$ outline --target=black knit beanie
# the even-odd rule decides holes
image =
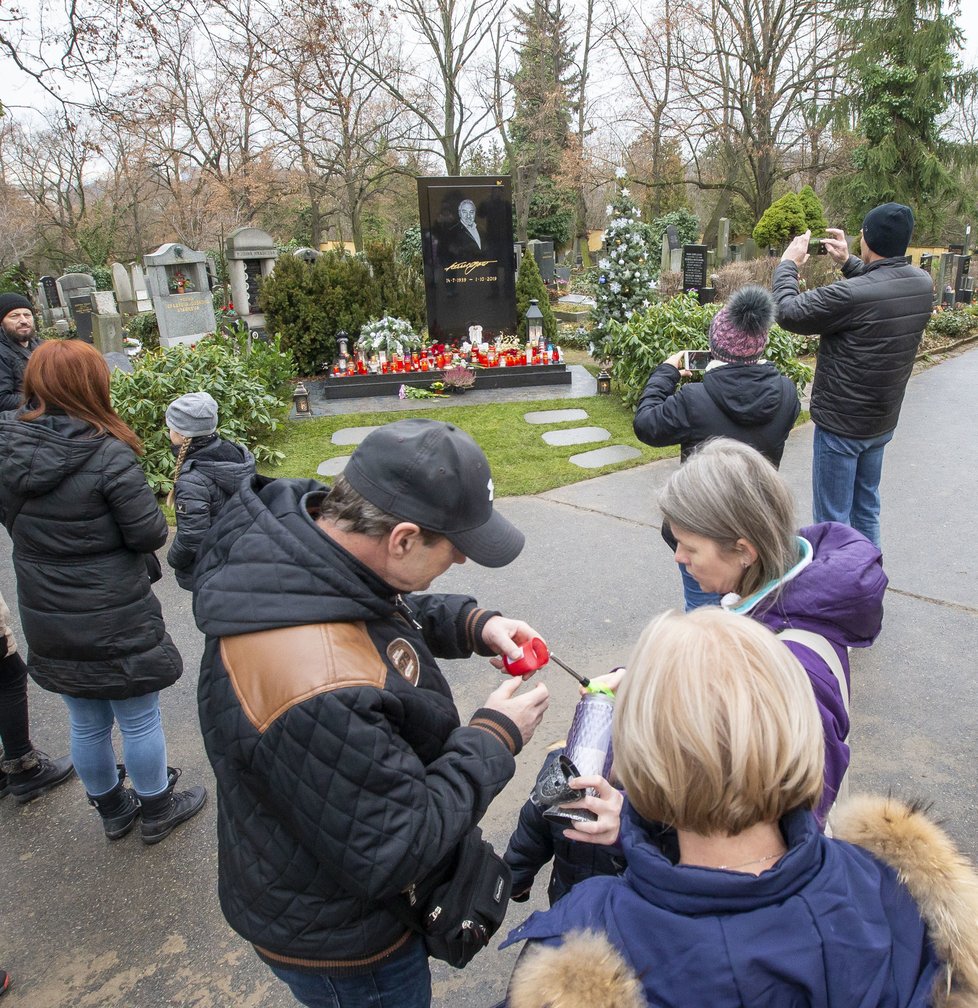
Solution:
[[[884,258],[891,258],[905,255],[914,228],[914,215],[909,206],[891,202],[876,207],[867,213],[863,221],[862,228],[863,238],[871,251]]]
[[[15,293],[5,293],[0,295],[0,324],[7,314],[15,310],[25,308],[33,311],[33,307],[30,301],[22,295]]]

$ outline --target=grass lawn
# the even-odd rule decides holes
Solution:
[[[351,453],[350,446],[332,444],[331,435],[340,428],[378,425],[409,417],[429,417],[458,425],[476,439],[489,459],[496,494],[503,496],[533,494],[677,454],[678,447],[658,449],[639,444],[632,431],[632,412],[614,396],[597,396],[585,398],[449,407],[426,411],[422,400],[417,411],[361,413],[289,422],[279,431],[275,446],[287,456],[278,466],[260,466],[260,472],[273,477],[316,477],[317,466],[326,459]],[[567,461],[571,455],[612,444],[635,446],[642,453],[633,459],[596,469],[583,469]],[[544,431],[582,426],[601,426],[612,434],[608,441],[560,447],[549,446],[541,439]],[[533,426],[523,419],[524,413],[557,409],[584,409],[588,420]]]

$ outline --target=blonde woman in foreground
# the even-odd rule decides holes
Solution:
[[[978,1003],[978,878],[941,830],[918,809],[891,798],[856,797],[833,813],[834,840],[823,835],[813,814],[823,789],[823,730],[809,681],[799,662],[771,631],[748,617],[712,608],[685,615],[666,613],[644,630],[618,694],[614,728],[615,769],[628,797],[620,815],[620,844],[629,865],[623,877],[599,877],[582,882],[549,911],[535,913],[506,940],[534,942],[515,969],[509,999],[510,1008],[666,1006],[894,1006],[970,1005]],[[587,778],[601,796],[584,800],[606,808],[609,788],[600,778]],[[615,834],[605,821],[579,827],[607,837]]]

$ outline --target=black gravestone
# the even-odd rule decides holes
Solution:
[[[53,276],[47,275],[40,278],[40,282],[43,288],[48,308],[58,308],[62,307],[60,296],[56,280]]]
[[[93,343],[92,330],[93,332],[92,307],[90,295],[69,297],[70,310],[76,326],[76,337],[88,343]]]
[[[668,225],[666,229],[666,233],[668,240],[670,252],[679,249],[681,245],[678,234],[677,228],[673,225]]]
[[[707,255],[708,249],[706,245],[685,245],[683,249],[683,289],[698,291],[707,286]]]

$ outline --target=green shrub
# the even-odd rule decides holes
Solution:
[[[526,340],[527,332],[526,313],[532,299],[536,299],[543,316],[544,340],[552,344],[557,338],[557,322],[550,305],[548,292],[544,283],[534,256],[531,251],[522,255],[516,281],[517,318],[517,331],[522,338]]]
[[[284,455],[266,444],[267,435],[278,427],[292,403],[289,379],[295,371],[290,354],[282,352],[277,340],[266,343],[254,340],[249,353],[245,338],[239,334],[205,337],[196,344],[153,350],[135,359],[133,373],[112,372],[112,401],[120,416],[136,431],[146,448],[142,464],[151,487],[160,495],[171,490],[174,464],[165,422],[165,408],[180,395],[195,391],[208,391],[219,404],[219,432],[227,438],[247,445],[261,462],[279,461]]]
[[[280,335],[283,349],[291,351],[301,373],[307,375],[316,374],[333,362],[338,352],[336,333],[344,330],[353,342],[367,321],[382,314],[368,261],[363,257],[349,255],[341,251],[325,252],[312,266],[291,255],[283,255],[277,261],[275,270],[264,282],[259,301],[265,314],[268,332]]]
[[[155,312],[147,311],[136,315],[130,318],[125,327],[126,336],[139,341],[143,349],[148,351],[159,347],[159,331],[158,322]]]
[[[92,268],[91,273],[98,291],[112,291],[113,287],[111,270],[105,266],[97,266]]]
[[[708,328],[713,317],[722,306],[718,303],[701,305],[695,294],[681,293],[670,299],[653,304],[644,312],[634,314],[626,323],[612,322],[609,326],[609,334],[599,348],[600,356],[612,359],[612,377],[625,404],[634,409],[653,369],[678,351],[685,349],[709,349]],[[812,370],[797,359],[792,335],[776,326],[771,329],[765,357],[794,382],[801,392],[812,377]]]
[[[424,277],[414,263],[401,261],[393,244],[383,242],[373,242],[366,247],[365,256],[370,266],[379,314],[408,320],[416,330],[421,330],[426,324],[426,309]]]
[[[805,185],[799,192],[798,197],[806,221],[807,229],[811,230],[813,238],[819,238],[824,236],[827,225],[824,208],[813,188],[809,185]]]
[[[801,202],[795,193],[789,192],[765,210],[752,235],[756,243],[763,248],[781,246],[794,236],[804,233],[807,228],[806,216]]]
[[[32,277],[28,270],[22,265],[14,265],[0,271],[0,293],[18,293],[33,301],[32,282]]]
[[[413,266],[420,271],[422,262],[422,236],[420,226],[414,225],[406,229],[397,247],[397,256],[402,263]]]
[[[978,317],[973,310],[954,310],[945,309],[934,312],[925,329],[925,336],[947,342],[960,339],[978,330]]]

